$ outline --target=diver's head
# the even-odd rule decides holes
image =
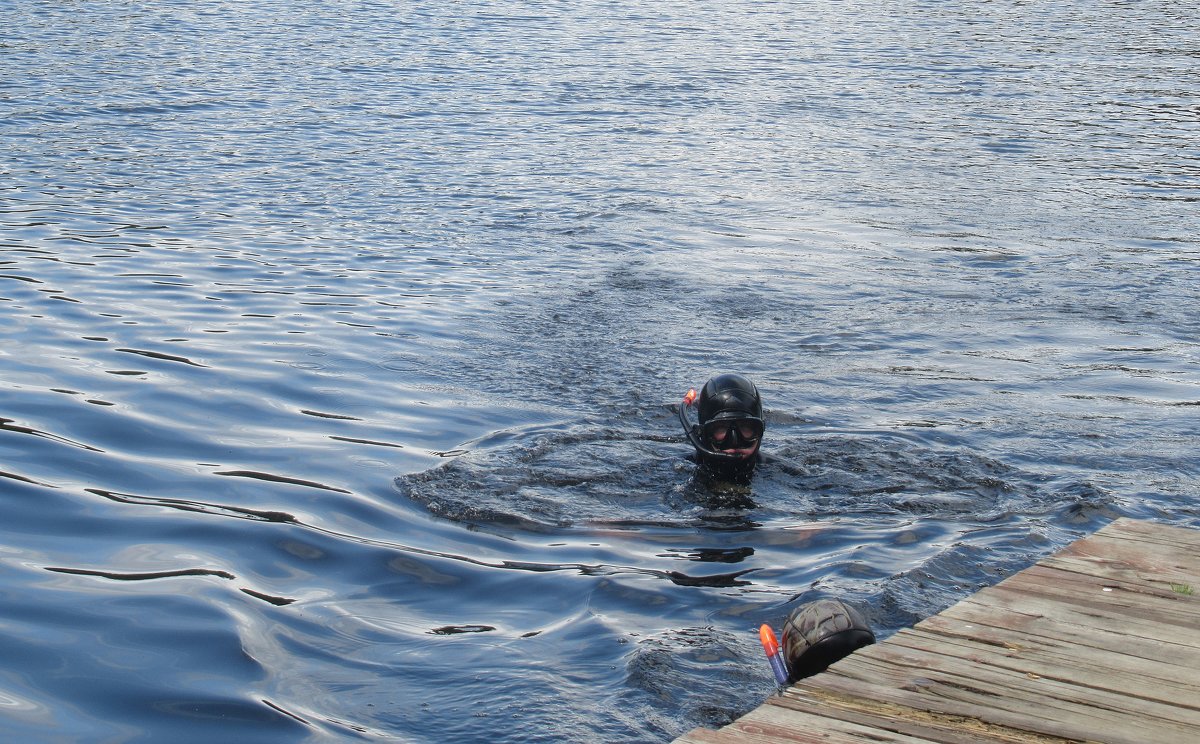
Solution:
[[[763,419],[761,398],[753,382],[740,374],[724,374],[712,378],[703,386],[698,398],[698,413],[701,439],[711,449],[724,454],[735,454],[745,461],[757,453],[765,427]]]
[[[752,468],[756,461],[765,427],[763,419],[761,398],[753,382],[740,374],[722,374],[708,380],[697,397],[694,390],[689,393],[680,409],[680,417],[686,433],[696,450],[698,460],[713,469],[723,470]],[[688,424],[684,411],[694,400],[697,404],[699,424],[694,426]]]

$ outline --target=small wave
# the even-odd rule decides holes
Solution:
[[[149,581],[162,579],[197,576],[210,576],[228,580],[238,579],[233,573],[218,569],[193,568],[146,572],[122,572],[47,566],[45,570],[63,574],[98,577],[116,581]],[[293,603],[297,600],[272,595],[244,587],[239,591],[276,606],[285,606]]]
[[[330,435],[329,438],[333,440],[366,445],[387,447],[404,449],[403,445],[396,443],[387,442]]]
[[[129,573],[57,567],[46,567],[46,570],[58,573],[89,576],[95,576],[120,581],[139,581],[188,576],[213,576],[231,580],[236,578],[233,574],[222,570],[197,568],[172,570],[153,572]]]
[[[468,633],[478,633],[491,632],[496,630],[495,626],[485,625],[455,625],[453,626],[444,626],[436,628],[430,630],[429,633],[435,635],[452,635]]]
[[[51,488],[56,487],[49,484],[41,482],[25,476],[5,471],[0,471],[0,477],[7,478],[21,482],[39,486]]]
[[[103,451],[95,447],[54,434],[29,427],[16,424],[12,419],[0,418],[0,431],[4,431],[30,435],[50,440],[89,451],[94,452],[101,452]]]
[[[302,409],[301,408],[300,413],[310,416],[322,418],[340,420],[360,421],[363,419],[347,415],[322,412],[312,410]]]
[[[257,521],[283,523],[297,523],[296,517],[284,512],[259,510],[242,507],[175,498],[142,496],[97,488],[86,488],[85,491],[119,503],[156,506],[184,511],[218,515]]]
[[[253,471],[239,470],[235,471],[222,471],[214,472],[214,475],[247,478],[319,489],[340,493],[349,494],[347,490],[313,481],[296,478]]]
[[[720,727],[726,725],[758,704],[769,691],[756,656],[741,637],[709,627],[693,627],[666,630],[638,639],[636,649],[626,658],[627,703],[651,720],[660,708],[696,726]]]
[[[132,354],[159,360],[175,362],[203,368],[207,368],[207,365],[203,365],[185,357],[152,351],[128,348],[119,348],[114,351]]]

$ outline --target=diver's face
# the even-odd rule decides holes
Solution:
[[[713,448],[723,453],[738,455],[744,459],[754,455],[760,446],[763,429],[762,422],[755,419],[742,419],[738,420],[725,420],[710,422],[705,428],[709,441]]]

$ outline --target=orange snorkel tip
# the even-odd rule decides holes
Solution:
[[[685,406],[690,406],[696,399],[698,395],[694,388],[690,388],[687,392],[684,397],[683,402]]]
[[[773,656],[779,653],[779,646],[775,635],[771,627],[766,624],[762,624],[759,630],[761,643],[765,652],[769,656]]]
[[[759,630],[761,643],[765,652],[777,683],[781,687],[786,686],[788,682],[788,672],[783,658],[780,653],[779,644],[773,631],[769,625],[762,624]]]

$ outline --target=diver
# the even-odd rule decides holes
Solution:
[[[699,393],[690,388],[679,408],[679,417],[687,437],[695,449],[695,460],[700,466],[698,473],[711,484],[721,482],[746,486],[756,467],[764,459],[760,449],[765,427],[761,397],[754,383],[741,374],[721,374],[708,380]],[[875,636],[863,611],[838,599],[828,598],[805,603],[792,609],[784,624],[782,651],[784,662],[782,673],[776,672],[777,683],[784,685],[818,673],[860,648],[875,643]],[[698,424],[689,424],[687,408],[697,406]]]
[[[695,449],[695,460],[707,476],[713,479],[741,483],[748,482],[756,466],[762,459],[760,448],[765,429],[761,397],[755,384],[744,375],[727,373],[715,376],[708,380],[697,395],[694,389],[689,390],[679,408],[679,416],[686,435]],[[698,424],[690,424],[686,412],[694,404],[697,408]]]

